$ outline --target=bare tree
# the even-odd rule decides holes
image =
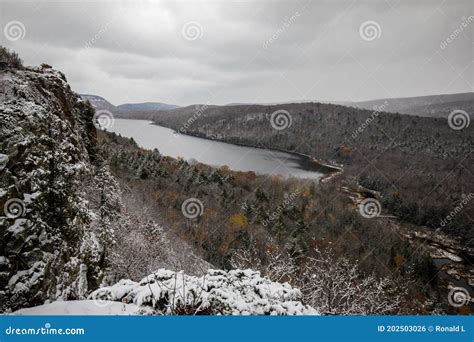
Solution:
[[[388,278],[379,279],[372,274],[365,276],[359,272],[358,266],[345,257],[336,257],[330,250],[324,254],[318,250],[314,250],[316,257],[307,258],[299,278],[297,286],[299,285],[306,303],[319,310],[322,314],[355,315],[393,314],[399,309],[403,291],[395,288],[395,284]]]
[[[313,307],[323,314],[332,315],[369,315],[394,313],[399,309],[401,300],[405,292],[398,287],[393,281],[388,278],[379,279],[373,274],[364,276],[359,270],[358,266],[345,257],[338,257],[330,250],[323,253],[317,249],[312,250],[314,257],[306,257],[298,263],[286,252],[267,247],[265,262],[259,256],[254,246],[247,250],[236,250],[231,259],[231,265],[235,268],[252,268],[259,271],[265,276],[273,281],[287,281],[294,286],[298,287],[302,291],[304,303]]]
[[[117,278],[126,278],[138,280],[148,273],[155,271],[162,266],[167,257],[168,245],[168,240],[161,226],[152,221],[142,222],[140,218],[124,214],[123,219],[116,225],[116,242],[112,251],[111,260],[112,268]]]
[[[273,281],[278,282],[286,281],[291,282],[295,275],[297,268],[293,258],[292,258],[288,252],[279,250],[272,245],[266,246],[265,260],[261,259],[255,247],[253,246],[248,249],[239,249],[234,252],[231,258],[231,266],[236,269],[247,269],[249,268],[260,271],[262,275]]]

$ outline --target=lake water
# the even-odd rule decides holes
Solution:
[[[227,165],[230,169],[238,171],[253,171],[259,174],[266,174],[288,176],[292,176],[300,178],[319,179],[323,174],[317,171],[317,166],[301,156],[277,151],[241,146],[179,134],[174,134],[173,130],[165,127],[154,125],[149,121],[141,120],[115,119],[113,126],[108,130],[129,138],[133,137],[139,146],[148,149],[157,148],[161,154],[176,158],[180,157],[186,160],[194,159],[203,163],[215,166],[222,166]]]

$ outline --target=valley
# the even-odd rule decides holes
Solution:
[[[376,219],[385,221],[401,236],[416,245],[421,243],[433,260],[438,272],[434,277],[440,277],[440,285],[447,290],[461,285],[473,293],[474,277],[472,265],[473,255],[472,206],[465,209],[455,222],[439,230],[440,222],[450,213],[445,209],[433,216],[433,210],[438,211],[457,197],[461,200],[466,196],[460,189],[464,187],[451,182],[445,190],[438,189],[447,178],[454,176],[453,171],[440,176],[433,182],[423,184],[418,181],[418,193],[408,192],[413,186],[413,180],[434,176],[426,173],[426,165],[431,163],[436,170],[445,167],[451,168],[455,162],[462,179],[466,178],[468,184],[472,184],[472,174],[465,168],[473,162],[470,147],[473,139],[472,128],[462,132],[453,132],[443,119],[419,118],[383,112],[385,109],[394,111],[403,108],[429,107],[431,102],[440,108],[452,108],[453,101],[467,101],[471,93],[447,96],[389,100],[397,105],[388,108],[386,100],[368,102],[363,106],[373,107],[373,110],[353,109],[352,114],[346,107],[328,104],[245,105],[217,106],[196,105],[164,112],[150,110],[145,117],[142,113],[129,113],[125,116],[152,119],[156,124],[172,128],[175,132],[174,137],[193,139],[199,147],[199,140],[213,144],[223,141],[240,146],[253,146],[263,150],[276,149],[301,154],[321,164],[330,163],[334,168],[323,180],[327,178],[338,188],[352,189],[350,197],[359,199],[354,202],[354,211],[365,197],[374,195],[382,204],[383,215]],[[289,116],[290,125],[280,132],[272,128],[270,114],[283,108]],[[412,202],[425,198],[427,194],[435,197],[440,204],[424,203],[422,207]],[[271,173],[266,169],[259,169],[258,161],[252,161],[244,171]],[[199,153],[183,158],[188,159],[198,156],[198,160],[212,165],[215,160],[202,158]],[[224,164],[235,170],[239,170],[239,165],[227,160]],[[191,147],[182,148],[176,143],[175,150],[191,152]],[[335,114],[318,118],[318,112],[329,112]],[[164,148],[164,153],[175,157],[179,155]],[[290,168],[286,170],[294,176],[303,176]],[[363,184],[373,190],[359,192]],[[337,125],[339,121],[345,122],[343,132]],[[451,192],[447,199],[442,199],[446,191]],[[116,132],[131,136],[122,130],[116,128]],[[269,129],[268,135],[261,136],[261,132]],[[335,139],[335,132],[341,133],[340,139]],[[134,137],[140,144],[140,134]],[[371,146],[370,152],[361,146]],[[315,137],[311,127],[319,133]],[[412,132],[412,125],[419,128]],[[342,166],[342,173],[335,170]],[[394,165],[393,160],[401,161]],[[466,192],[469,197],[473,192]]]
[[[5,209],[1,218],[0,296],[5,314],[58,301],[79,301],[70,308],[89,313],[95,302],[111,304],[111,313],[119,309],[118,301],[126,304],[125,313],[144,314],[369,315],[398,314],[466,314],[472,312],[471,300],[460,306],[449,305],[452,286],[472,286],[472,206],[469,201],[472,190],[472,126],[459,132],[448,127],[446,119],[418,117],[319,103],[273,105],[191,106],[165,110],[143,110],[117,114],[115,105],[108,113],[109,127],[100,127],[101,110],[72,91],[65,75],[48,65],[24,68],[18,56],[5,50],[1,52],[16,62],[0,71],[2,89],[0,142],[2,167],[0,205]],[[42,310],[68,310],[68,306],[52,304]],[[112,106],[107,100],[94,98],[96,102]]]
[[[109,130],[124,137],[133,138],[140,147],[152,150],[156,148],[164,155],[175,158],[181,158],[189,161],[194,160],[209,165],[228,168],[234,171],[251,171],[256,173],[313,179],[317,180],[323,176],[324,172],[329,173],[330,169],[316,163],[301,155],[285,153],[279,151],[262,149],[225,143],[215,140],[189,136],[177,133],[170,129],[155,125],[151,121],[116,119],[113,125]]]
[[[134,120],[123,120],[117,119],[111,131],[126,137],[133,138],[140,146],[149,149],[158,148],[164,155],[176,158],[182,158],[186,160],[197,160],[207,164],[223,166],[235,171],[251,171],[262,174],[270,174],[274,172],[281,175],[317,180],[321,180],[321,174],[302,173],[299,169],[288,165],[280,168],[283,163],[289,156],[280,160],[277,164],[270,168],[262,167],[261,162],[270,157],[276,158],[274,151],[265,157],[262,151],[256,158],[246,161],[248,151],[241,155],[234,150],[224,151],[225,155],[236,155],[235,163],[230,159],[219,159],[219,151],[232,145],[227,144],[223,147],[213,149],[209,146],[221,144],[217,141],[213,141],[203,138],[173,134],[172,130],[163,130],[161,126],[151,125],[148,121]],[[441,285],[447,289],[462,285],[472,294],[474,283],[474,274],[472,270],[471,263],[474,257],[474,249],[470,247],[463,247],[459,240],[451,239],[439,232],[435,233],[427,228],[402,222],[395,216],[391,216],[389,211],[379,214],[378,219],[385,221],[397,232],[410,241],[421,241],[433,259],[441,277]],[[380,198],[380,194],[376,194],[359,186],[350,188],[344,186],[337,190],[347,194],[354,202],[354,211],[368,195]],[[191,140],[187,146],[182,140],[175,141],[182,138]],[[328,172],[329,176],[337,171]],[[336,184],[342,184],[339,179]],[[244,161],[246,166],[242,169]]]

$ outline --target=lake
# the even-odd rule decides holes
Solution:
[[[319,171],[318,165],[299,155],[272,150],[242,146],[201,138],[180,134],[176,134],[174,130],[161,126],[153,125],[151,121],[123,119],[115,119],[114,124],[107,130],[129,138],[133,138],[140,147],[147,149],[157,148],[161,154],[176,158],[180,157],[186,160],[194,159],[203,163],[215,166],[222,166],[227,165],[230,169],[238,171],[253,171],[258,174],[278,175],[312,179],[320,179],[324,174]]]

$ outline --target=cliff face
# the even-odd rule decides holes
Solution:
[[[0,311],[39,304],[56,298],[75,299],[84,297],[90,286],[98,286],[101,278],[100,264],[104,262],[102,245],[97,233],[88,228],[95,215],[90,208],[83,184],[92,183],[97,162],[96,145],[96,131],[92,120],[94,112],[88,103],[83,102],[70,88],[63,74],[44,65],[37,68],[11,69],[0,70],[0,184],[0,303],[5,303]]]
[[[159,266],[173,267],[184,260],[188,270],[192,272],[209,268],[209,264],[197,257],[178,237],[168,244],[166,231],[135,203],[137,194],[122,191],[119,183],[110,170],[108,151],[99,140],[94,123],[94,108],[72,91],[63,74],[46,65],[33,68],[0,68],[0,201],[0,312],[39,305],[49,301],[83,299],[92,291],[122,277],[140,277]]]

